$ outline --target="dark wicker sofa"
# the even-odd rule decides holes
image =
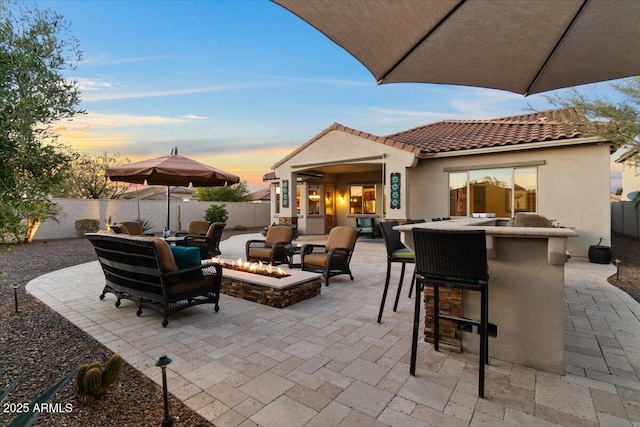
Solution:
[[[172,252],[167,243],[161,238],[110,234],[106,233],[88,233],[86,235],[94,247],[106,278],[106,284],[99,299],[104,299],[106,293],[111,291],[117,298],[116,307],[120,306],[121,299],[129,299],[139,306],[136,315],[141,316],[143,307],[149,307],[163,314],[164,318],[162,325],[166,327],[171,314],[188,307],[200,304],[211,303],[215,304],[215,312],[219,311],[219,298],[222,274],[220,265],[207,264],[179,270]]]

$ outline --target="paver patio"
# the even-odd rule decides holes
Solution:
[[[492,359],[487,371],[486,399],[477,398],[477,356],[434,351],[431,344],[420,342],[416,377],[409,376],[413,299],[407,298],[408,278],[396,314],[388,301],[381,325],[376,322],[386,268],[384,244],[358,241],[351,265],[355,280],[342,276],[333,277],[329,287],[322,286],[321,295],[280,310],[222,294],[218,314],[210,305],[196,306],[171,316],[168,328],[161,327],[161,316],[149,308],[138,318],[133,303],[123,300],[121,307],[116,309],[111,293],[102,301],[98,300],[105,280],[97,261],[43,275],[27,284],[28,291],[160,384],[161,376],[155,362],[162,353],[174,359],[168,368],[168,386],[171,393],[218,426],[416,426],[513,425],[640,426],[640,304],[606,281],[616,270],[612,265],[591,264],[583,259],[571,258],[565,269],[565,353],[566,375],[560,376]],[[244,258],[244,241],[260,236],[242,235],[221,242],[223,257],[231,259]],[[399,274],[399,267],[392,273],[393,298]]]

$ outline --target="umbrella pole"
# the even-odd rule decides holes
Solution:
[[[167,186],[167,220],[166,229],[169,230],[170,230],[170,186]]]
[[[137,204],[137,211],[138,215],[137,218],[139,222],[140,218],[140,210],[139,199],[139,195],[138,191],[137,184],[135,184]]]

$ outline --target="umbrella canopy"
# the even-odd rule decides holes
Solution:
[[[178,150],[175,147],[170,155],[106,169],[106,175],[112,181],[116,181],[140,184],[146,183],[150,185],[181,186],[208,187],[234,184],[240,181],[239,177],[201,163],[178,154]]]
[[[235,184],[241,181],[239,177],[180,155],[176,146],[169,155],[106,169],[106,175],[111,181],[126,182],[138,184],[160,185],[167,186],[167,229],[170,229],[170,186],[177,186],[209,187]]]
[[[373,75],[379,83],[414,82],[464,85],[500,89],[527,95],[577,85],[631,76],[640,74],[640,0],[529,0],[525,2],[510,0],[406,0],[380,1],[360,0],[340,1],[312,0],[272,0],[316,28],[359,60]]]

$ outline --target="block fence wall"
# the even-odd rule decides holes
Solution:
[[[100,229],[105,229],[105,220],[112,224],[122,221],[135,220],[138,216],[138,205],[136,200],[123,200],[101,199],[97,200],[83,199],[53,199],[60,207],[60,212],[57,217],[58,223],[54,220],[48,220],[42,223],[35,234],[34,240],[47,240],[77,237],[75,226],[75,221],[81,219],[95,219],[99,220]],[[187,229],[188,221],[204,219],[205,211],[213,204],[219,205],[224,204],[228,214],[227,227],[232,228],[236,226],[255,227],[267,226],[270,222],[270,203],[211,202],[187,201],[172,201],[170,208],[170,230]],[[150,232],[162,232],[167,222],[167,200],[140,200],[140,217],[149,221],[154,225]],[[181,223],[179,228],[178,219],[178,206],[180,209]]]
[[[617,202],[611,203],[611,221],[612,231],[631,236],[636,238],[640,238],[640,217],[639,213],[640,205],[637,209],[634,201],[625,201],[623,202]]]

